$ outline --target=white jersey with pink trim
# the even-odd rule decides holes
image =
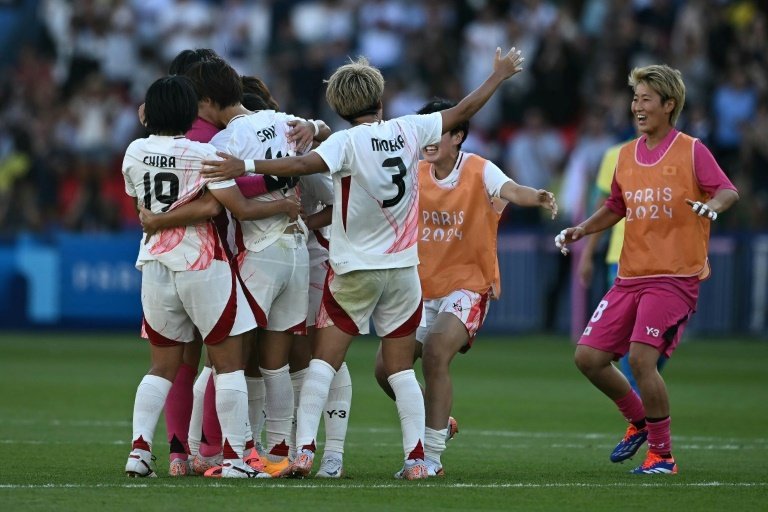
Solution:
[[[223,151],[243,160],[250,159],[271,159],[297,155],[297,149],[287,141],[287,134],[291,127],[287,123],[291,121],[304,119],[272,110],[264,110],[248,115],[239,115],[230,120],[226,128],[213,137],[211,142],[218,150]],[[257,252],[269,246],[277,240],[291,223],[287,215],[282,214],[262,219],[240,222],[242,233],[242,239],[246,249]],[[256,201],[269,202],[297,195],[295,187],[266,193],[251,199]],[[306,233],[306,228],[300,218],[296,223]]]
[[[327,206],[333,206],[333,182],[329,174],[314,174],[301,177],[299,185],[302,208],[306,215],[311,215],[320,211]],[[307,247],[309,254],[309,266],[312,267],[320,264],[328,260],[328,252],[330,233],[328,226],[320,229],[310,231],[307,240]]]
[[[315,150],[323,159],[330,170],[334,183],[334,206],[330,250],[330,264],[336,274],[343,274],[354,270],[400,268],[417,265],[418,183],[417,167],[420,149],[427,145],[439,143],[442,132],[442,114],[438,112],[425,115],[411,115],[372,124],[363,124],[333,134]]]
[[[155,213],[167,212],[197,198],[204,188],[219,189],[236,185],[233,179],[212,184],[200,176],[203,159],[217,159],[214,146],[189,140],[180,135],[176,137],[151,135],[147,138],[134,140],[128,147],[122,165],[126,194],[136,198],[146,208]],[[145,262],[156,260],[173,271],[201,270],[208,268],[213,259],[226,260],[220,239],[212,222],[208,221],[195,225],[161,230],[151,237],[146,245],[142,239],[136,265],[139,270]]]

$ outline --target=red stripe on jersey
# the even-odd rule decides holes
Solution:
[[[146,334],[149,341],[152,345],[160,347],[169,347],[179,345],[183,343],[166,337],[160,334],[151,327],[148,323],[145,318],[142,318],[142,332]]]
[[[318,242],[321,246],[327,250],[329,250],[329,241],[322,234],[320,230],[313,230],[313,232]]]
[[[342,217],[343,227],[346,232],[347,225],[347,216],[349,199],[351,182],[351,176],[341,178],[342,200]]]
[[[243,292],[256,320],[258,327],[266,329],[268,323],[266,315],[255,299],[246,285],[241,276],[238,269],[234,269],[233,271],[236,275],[241,285]],[[238,254],[238,258],[246,256],[244,252]]]
[[[229,299],[219,319],[213,328],[205,338],[204,343],[210,345],[214,345],[223,341],[229,336],[236,319],[237,309],[237,293],[236,274],[234,270],[231,270],[231,291]]]
[[[347,334],[355,336],[359,334],[358,326],[354,322],[338,303],[333,296],[330,290],[329,284],[334,274],[329,268],[323,290],[322,305],[329,317],[338,328]]]
[[[236,255],[245,254],[246,249],[244,241],[241,223],[235,219],[233,219],[234,224],[235,228],[235,237]]]
[[[226,211],[222,210],[213,220],[215,226],[218,233],[219,243],[214,258],[220,260],[225,261],[231,260],[233,255],[228,242],[228,232],[229,218]],[[223,257],[219,257],[220,253],[222,250],[226,256],[226,260]]]
[[[423,300],[420,299],[419,305],[409,319],[405,321],[402,325],[383,337],[388,338],[398,338],[410,335],[418,328],[421,320]]]

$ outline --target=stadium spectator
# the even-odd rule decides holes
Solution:
[[[626,217],[624,240],[616,282],[596,308],[578,343],[575,354],[576,365],[595,386],[613,401],[629,423],[626,433],[611,454],[611,462],[620,462],[633,456],[647,439],[649,447],[645,461],[632,472],[638,474],[677,474],[678,467],[672,454],[669,399],[664,381],[656,369],[659,356],[673,353],[696,306],[700,282],[710,274],[707,252],[711,222],[738,200],[738,194],[705,145],[674,128],[685,101],[685,86],[680,72],[664,64],[632,69],[628,81],[634,92],[631,108],[641,137],[621,147],[608,201],[588,219],[577,226],[564,229],[555,239],[556,245],[567,254],[567,245],[585,236],[609,228]],[[622,373],[611,364],[613,360],[627,353],[640,393],[636,393]]]

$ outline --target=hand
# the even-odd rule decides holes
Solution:
[[[286,122],[291,128],[287,134],[287,140],[295,149],[297,154],[303,154],[311,147],[315,134],[315,125],[309,121],[302,121],[294,120]]]
[[[146,234],[144,242],[146,245],[149,241],[149,240],[159,229],[156,223],[159,215],[154,213],[142,206],[138,204],[139,218],[143,230]]]
[[[563,255],[567,255],[571,251],[567,248],[567,244],[572,243],[582,238],[586,233],[584,228],[580,226],[572,227],[562,230],[555,238],[555,244]]]
[[[292,222],[296,221],[302,212],[300,202],[298,196],[292,196],[281,200],[281,204],[283,212],[287,215]]]
[[[245,174],[245,162],[227,153],[218,151],[216,154],[223,160],[202,160],[203,167],[201,173],[202,177],[215,182],[235,178]]]
[[[546,209],[551,210],[551,218],[553,221],[556,217],[558,212],[558,206],[556,202],[554,194],[550,192],[540,188],[537,192],[539,205]]]
[[[507,54],[502,57],[502,49],[497,47],[494,59],[493,68],[495,73],[500,73],[503,79],[505,80],[522,71],[522,63],[525,59],[521,55],[521,51],[517,50],[514,46]]]
[[[693,201],[689,199],[685,199],[686,203],[690,205],[695,213],[700,216],[704,216],[708,218],[712,221],[716,220],[718,216],[717,212],[712,209],[705,203],[698,201]]]

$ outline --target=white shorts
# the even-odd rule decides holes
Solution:
[[[436,299],[429,299],[424,301],[424,311],[426,322],[417,329],[416,337],[418,342],[423,342],[436,320],[439,313],[447,313],[455,315],[465,326],[469,335],[469,341],[460,352],[465,352],[471,348],[474,339],[488,313],[490,302],[488,292],[481,294],[464,289],[454,291],[444,297]]]
[[[239,273],[246,287],[246,294],[260,327],[277,332],[289,331],[299,334],[306,333],[305,321],[307,317],[309,277],[308,254],[303,234],[283,234],[279,239],[262,251],[256,252],[248,250],[238,256]]]
[[[327,274],[330,267],[327,260],[317,265],[311,266],[309,270],[309,284],[308,311],[306,323],[307,327],[315,326],[318,313],[321,305],[324,286]]]
[[[142,328],[142,337],[148,338],[151,343],[158,346],[164,346],[193,341],[196,326],[206,344],[216,344],[231,336],[250,331],[256,327],[256,322],[242,289],[229,262],[214,260],[207,269],[194,271],[172,271],[157,261],[149,261],[142,266],[142,279],[141,296],[144,318]]]
[[[372,319],[377,333],[380,337],[403,337],[413,333],[418,326],[422,315],[421,287],[416,266],[396,269],[360,270],[338,275],[329,269],[317,322],[317,328],[333,325],[350,335],[365,334],[369,333],[369,320]]]

